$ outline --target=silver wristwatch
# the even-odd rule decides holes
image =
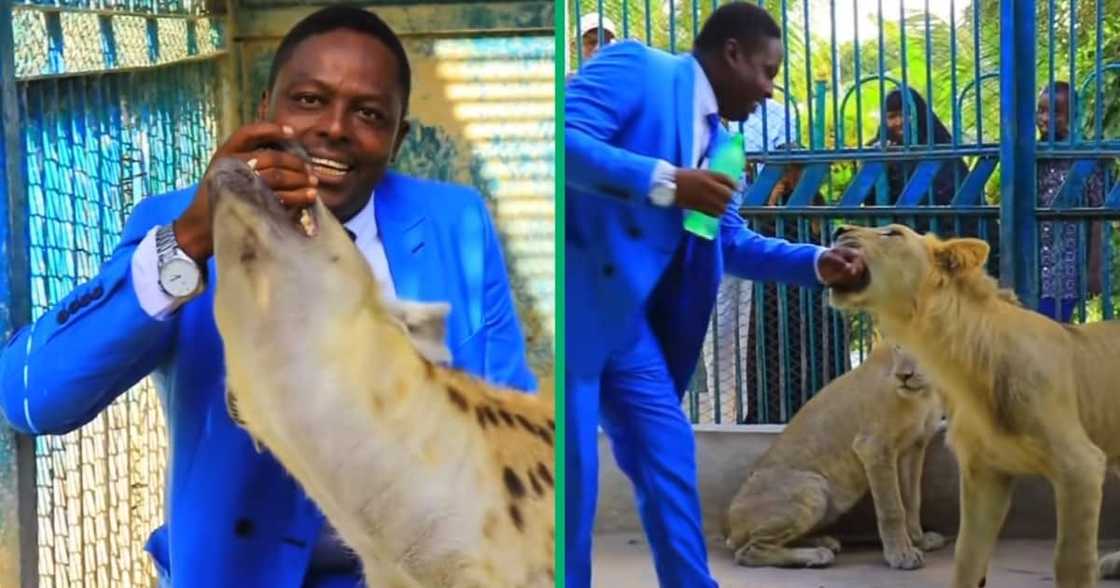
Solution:
[[[180,248],[174,233],[172,225],[168,224],[160,227],[157,231],[155,236],[158,259],[158,282],[162,291],[172,298],[181,299],[187,298],[199,292],[202,288],[203,278],[201,269],[197,263]]]

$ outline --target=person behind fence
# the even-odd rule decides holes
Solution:
[[[147,544],[163,586],[260,588],[353,587],[362,584],[357,562],[339,543],[316,506],[268,452],[258,452],[247,433],[232,422],[225,403],[223,356],[213,314],[213,288],[207,279],[215,273],[208,196],[204,186],[195,185],[138,203],[113,254],[94,278],[78,286],[33,323],[16,331],[0,356],[0,407],[14,428],[33,435],[64,434],[87,424],[115,399],[146,376],[152,375],[168,420],[169,460],[166,524],[153,532]],[[409,128],[406,118],[411,84],[409,60],[398,37],[376,14],[358,9],[334,5],[305,17],[280,42],[258,111],[259,121],[240,127],[215,153],[211,162],[230,155],[250,164],[288,207],[304,207],[318,198],[346,225],[389,297],[450,303],[449,342],[455,365],[494,382],[529,391],[537,387],[528,365],[500,247],[483,200],[471,189],[406,177],[387,170]],[[311,155],[310,164],[288,152],[266,148],[284,140],[298,141]]]
[[[951,145],[952,137],[947,128],[928,105],[921,94],[906,87],[905,94],[909,96],[910,105],[905,105],[904,89],[895,89],[886,95],[885,104],[886,117],[885,133],[889,146],[928,146],[932,140],[933,147]],[[969,170],[962,158],[956,158],[945,161],[931,183],[932,197],[931,204],[945,206],[951,203],[958,183],[964,180]],[[891,162],[886,166],[889,191],[889,203],[893,205],[902,194],[918,162]]]
[[[731,2],[716,8],[701,28],[691,53],[676,56],[629,40],[602,49],[569,83],[565,103],[566,197],[566,570],[568,587],[590,587],[593,520],[597,498],[597,434],[600,424],[609,438],[618,466],[631,480],[661,586],[698,588],[718,585],[709,572],[700,509],[693,432],[680,402],[695,367],[723,272],[746,278],[811,286],[856,284],[865,279],[860,252],[764,238],[745,228],[732,198],[737,184],[730,178],[705,170],[712,148],[730,139],[719,120],[743,121],[770,94],[783,57],[781,31],[772,17],[755,3]],[[685,209],[719,217],[719,230],[712,240],[684,232],[682,226]]]
[[[1086,251],[1088,259],[1083,256],[1080,247],[1084,241],[1081,236],[1082,222],[1040,221],[1039,226],[1039,262],[1041,273],[1039,312],[1061,322],[1071,321],[1074,309],[1083,298],[1080,292],[1084,267],[1088,273],[1086,281],[1087,293],[1090,297],[1101,292],[1102,227],[1100,222],[1089,223],[1088,240]],[[1058,81],[1039,94],[1036,119],[1040,142],[1050,142],[1050,125],[1053,118],[1055,142],[1068,141],[1070,137],[1070,117],[1077,107],[1076,98],[1067,82]],[[1053,207],[1075,164],[1076,159],[1040,157],[1037,162],[1037,193],[1039,207]],[[1105,161],[1094,162],[1092,170],[1083,178],[1080,190],[1073,194],[1075,206],[1103,206],[1105,190]]]
[[[707,400],[710,405],[700,407],[701,413],[711,410],[713,422],[716,416],[715,401],[719,395],[719,422],[736,417],[737,398],[741,393],[736,387],[736,383],[746,371],[746,356],[740,351],[746,349],[748,334],[747,316],[752,316],[752,282],[730,275],[725,275],[720,282],[710,326],[703,342],[701,359],[696,368],[696,390],[701,400]],[[775,151],[792,142],[790,135],[797,132],[795,122],[786,117],[786,105],[768,97],[740,126],[744,140],[744,150],[748,159],[759,157],[762,153]],[[753,416],[748,401],[742,405],[747,420]]]
[[[787,412],[791,415],[812,395],[838,373],[831,369],[834,364],[831,352],[838,341],[830,314],[818,292],[786,287],[783,295],[776,283],[756,286],[753,304],[762,306],[750,309],[746,341],[742,352],[746,356],[744,386],[753,392],[746,402],[747,422],[754,423],[770,422],[781,414],[782,396],[788,390],[791,395],[787,400]],[[748,218],[751,228],[762,235],[803,240],[813,243],[823,243],[824,222],[819,218],[774,217]],[[771,190],[765,206],[778,207],[786,206],[800,180],[803,169],[799,163],[785,164],[784,173]],[[822,193],[816,191],[809,202],[809,206],[827,206]],[[799,144],[778,145],[778,151],[804,149]],[[764,409],[762,402],[771,418],[767,421],[760,420]],[[779,345],[785,349],[784,356],[779,350]]]
[[[887,145],[896,147],[907,145],[919,147],[933,145],[933,148],[948,149],[952,144],[952,135],[921,94],[909,88],[891,90],[885,98],[886,121],[881,130],[887,139]],[[951,217],[941,217],[934,221],[932,217],[918,217],[905,222],[921,233],[932,231],[943,237],[969,237],[984,238],[992,248],[987,267],[992,270],[998,269],[999,239],[997,220],[962,217],[955,222]],[[950,206],[958,188],[971,171],[961,157],[946,159],[929,185],[933,200],[922,200],[929,205]],[[889,205],[895,205],[902,195],[920,160],[890,162],[885,166]],[[878,143],[877,137],[871,144]]]
[[[600,49],[613,43],[617,35],[617,29],[613,21],[605,15],[600,16],[599,12],[592,12],[582,16],[580,20],[580,29],[581,54],[584,62],[591,59]],[[602,43],[600,43],[600,30],[602,34]]]

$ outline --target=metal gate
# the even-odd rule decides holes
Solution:
[[[781,26],[785,57],[775,97],[741,126],[748,143],[748,186],[742,196],[741,213],[753,229],[792,240],[827,244],[836,223],[882,224],[895,221],[946,235],[982,237],[994,247],[989,269],[1033,308],[1047,295],[1072,308],[1072,321],[1112,318],[1117,293],[1114,220],[1120,217],[1120,192],[1114,159],[1120,151],[1120,29],[1119,0],[759,0]],[[866,318],[842,319],[817,291],[745,282],[728,276],[722,287],[696,376],[684,403],[694,423],[785,423],[823,384],[859,363],[870,345],[871,328]],[[702,23],[721,2],[713,0],[567,0],[568,63],[574,72],[583,61],[584,33],[592,46],[626,38],[676,53],[688,51]],[[1034,123],[1040,92],[1066,81],[1077,95],[1063,112],[1072,123],[1067,137],[1052,127],[1040,132]],[[888,106],[902,118],[897,140],[887,130]]]

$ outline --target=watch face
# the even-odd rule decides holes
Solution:
[[[162,287],[168,294],[174,297],[180,297],[188,295],[194,292],[198,285],[200,276],[198,268],[190,261],[179,259],[172,259],[161,268],[159,280]]]

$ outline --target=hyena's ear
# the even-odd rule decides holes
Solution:
[[[938,265],[943,271],[952,274],[960,274],[981,267],[987,260],[991,247],[983,240],[972,238],[958,238],[939,243],[934,250],[934,255]]]
[[[446,342],[446,320],[451,306],[446,303],[424,303],[395,299],[385,300],[385,305],[389,313],[408,335],[418,352],[429,361],[435,363],[450,364],[452,357]]]

